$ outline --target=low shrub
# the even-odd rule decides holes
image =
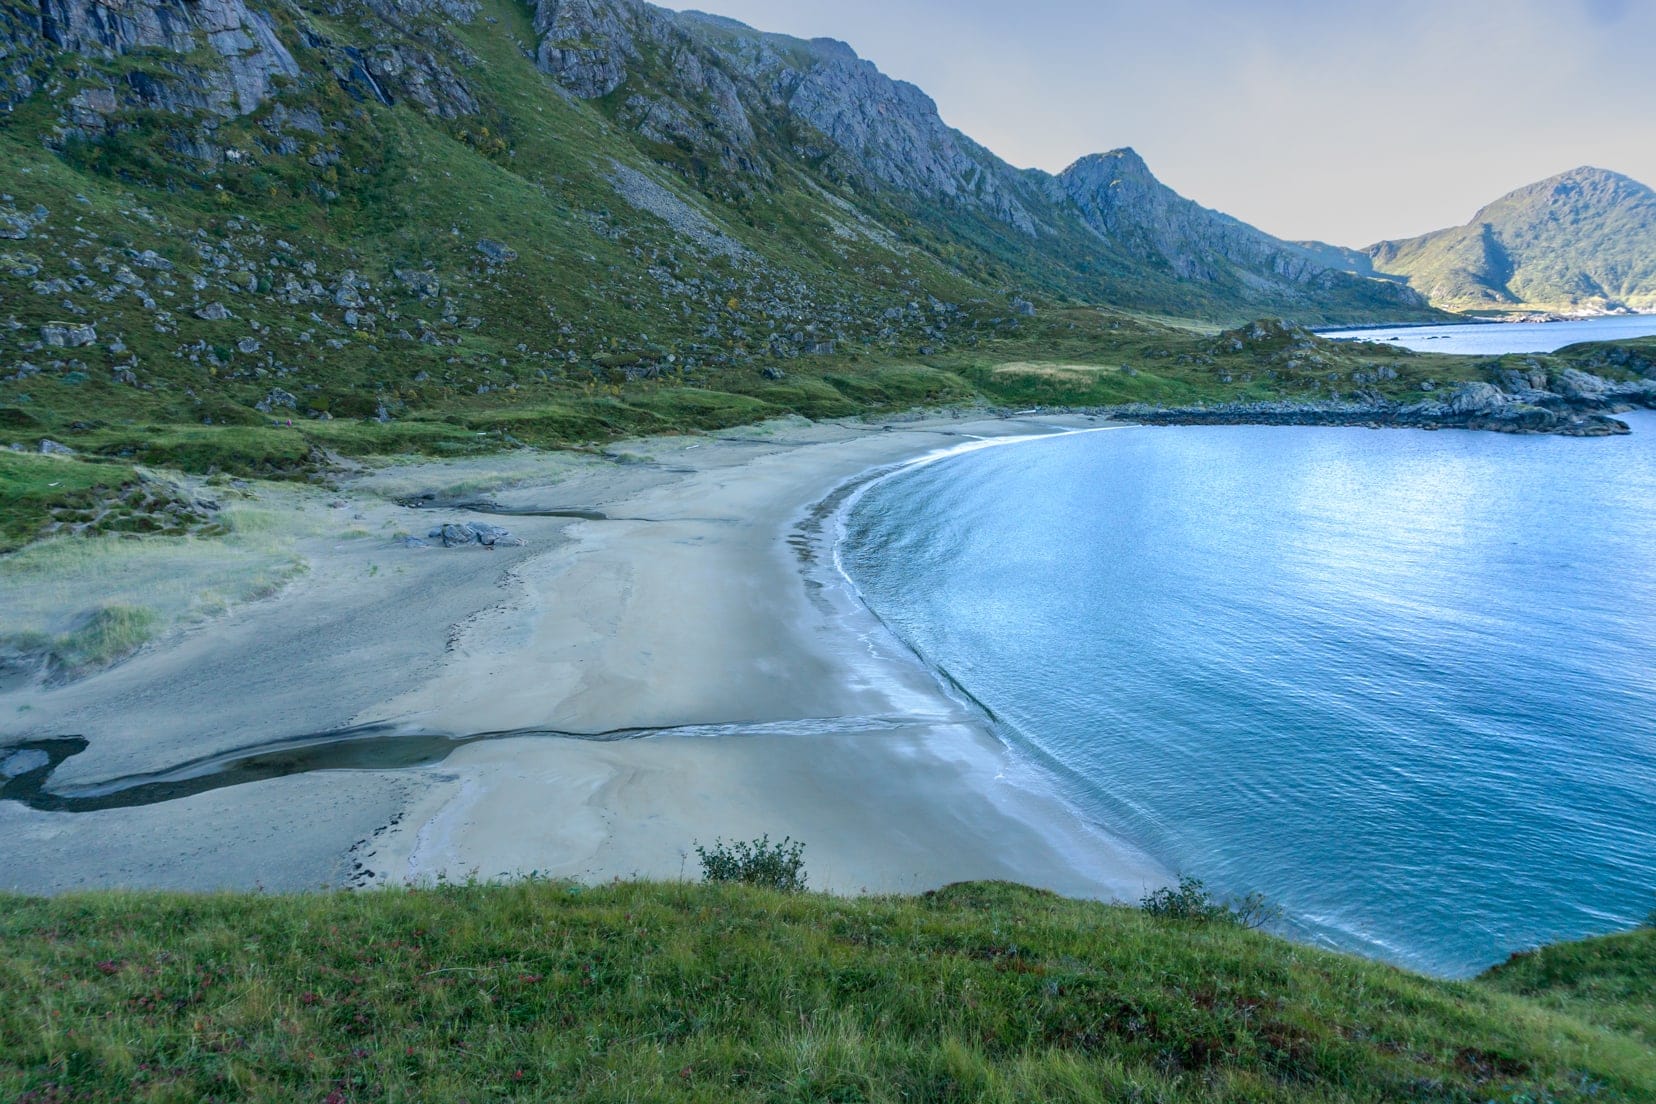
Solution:
[[[1254,893],[1238,898],[1223,900],[1216,898],[1199,878],[1181,876],[1176,887],[1165,887],[1148,894],[1141,899],[1141,907],[1144,912],[1159,919],[1221,923],[1252,929],[1262,927],[1281,917],[1281,909],[1268,903],[1262,894]]]
[[[802,855],[805,845],[786,837],[778,843],[772,843],[766,834],[756,841],[727,843],[718,838],[710,849],[696,843],[695,850],[701,862],[704,881],[719,883],[737,882],[787,892],[801,892],[807,887]]]

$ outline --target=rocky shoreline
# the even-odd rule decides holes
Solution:
[[[1599,437],[1629,434],[1632,428],[1613,415],[1639,408],[1656,409],[1656,380],[1614,381],[1572,368],[1549,375],[1543,368],[1529,371],[1502,370],[1492,382],[1464,383],[1446,398],[1407,402],[1376,396],[1350,401],[1301,401],[1273,400],[1179,407],[1132,404],[1100,411],[1119,418],[1156,425],[1262,425],[1355,426],[1379,428],[1468,429],[1520,434]]]

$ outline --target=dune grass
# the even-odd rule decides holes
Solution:
[[[0,554],[28,544],[51,519],[53,509],[90,500],[96,488],[116,486],[133,477],[132,469],[120,465],[90,464],[69,458],[0,451]]]
[[[275,502],[257,503],[226,498],[214,538],[149,534],[138,540],[109,535],[59,535],[32,543],[0,558],[0,649],[42,665],[55,678],[76,678],[119,662],[174,628],[269,595],[307,569],[298,541],[326,531],[327,517],[292,507],[299,492],[267,485],[266,497],[287,496]],[[99,465],[76,465],[98,471]]]
[[[0,899],[0,1097],[30,1101],[926,1101],[1189,1101],[1632,1102],[1656,1099],[1656,1056],[1649,1045],[1648,981],[1656,964],[1656,931],[1551,949],[1481,980],[1449,983],[1298,945],[1231,925],[1168,920],[1004,884],[967,884],[919,897],[846,899],[727,886],[619,884],[599,888],[535,882],[312,896],[93,894],[46,900]],[[1575,984],[1580,956],[1595,963],[1592,985]]]

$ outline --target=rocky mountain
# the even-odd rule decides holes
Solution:
[[[423,186],[442,190],[455,173],[418,145],[460,141],[467,155],[488,160],[534,194],[511,201],[559,210],[555,192],[581,173],[607,185],[602,230],[583,212],[590,233],[635,232],[667,247],[739,259],[800,300],[845,303],[845,265],[801,266],[788,238],[858,244],[909,270],[912,284],[959,299],[962,284],[990,298],[1054,297],[1199,318],[1228,319],[1273,311],[1314,322],[1408,315],[1423,303],[1386,282],[1351,275],[1170,193],[1129,150],[1085,160],[1058,178],[1015,169],[944,122],[921,89],[889,78],[843,43],[766,34],[713,15],[671,12],[637,0],[538,0],[532,5],[451,0],[5,0],[0,6],[0,125],[9,139],[126,187],[225,190],[237,211],[254,218],[274,191],[312,205],[311,218],[370,189],[388,200],[395,171],[443,173]],[[385,157],[390,130],[407,136],[393,171]],[[262,198],[235,185],[244,176],[261,177]],[[546,154],[532,165],[521,147],[532,138]],[[556,301],[569,293],[555,280],[540,290]],[[911,287],[889,297],[906,308]]]
[[[1270,295],[1307,302],[1350,293],[1342,274],[1347,267],[1339,258],[1326,258],[1304,246],[1279,240],[1230,216],[1202,207],[1159,182],[1136,151],[1124,149],[1082,158],[1052,181],[1055,197],[1077,210],[1086,226],[1111,248],[1170,270],[1177,279],[1224,290],[1239,300]],[[1378,283],[1362,287],[1376,301],[1407,302],[1397,289]]]
[[[665,162],[687,154],[692,176],[704,176],[713,164],[726,176],[721,185],[742,190],[792,167],[898,204],[906,220],[923,221],[995,257],[1011,259],[1044,289],[1090,300],[1197,315],[1264,309],[1315,315],[1327,311],[1408,312],[1422,305],[1406,293],[1375,280],[1352,282],[1342,268],[1322,265],[1300,249],[1188,202],[1161,185],[1130,149],[1083,160],[1060,177],[1015,169],[943,122],[933,101],[915,86],[888,78],[844,43],[762,34],[734,21],[692,12],[679,15],[637,0],[549,0],[539,8],[540,64],[574,95],[608,105],[617,120],[658,148],[649,151]]]
[[[1070,401],[1153,400],[1226,388],[1325,396],[1374,386],[1367,364],[1210,376],[1195,335],[1159,317],[1228,324],[1267,315],[1306,324],[1437,318],[1422,298],[1396,281],[1355,275],[1172,194],[1129,150],[1087,159],[1060,176],[1016,169],[944,123],[923,91],[887,77],[843,43],[769,35],[725,19],[612,0],[0,0],[0,448],[65,449],[185,470],[294,475],[345,452],[462,451],[497,444],[592,442],[655,429],[713,428],[787,411],[818,417],[999,395],[1026,404],[1058,384],[1038,376],[994,374],[1006,362],[1062,356],[1113,367],[1064,393]]]
[[[1656,191],[1623,175],[1585,166],[1514,191],[1479,211],[1468,224],[1401,241],[1387,241],[1348,254],[1353,272],[1400,277],[1440,307],[1456,311],[1533,310],[1585,313],[1656,310]]]

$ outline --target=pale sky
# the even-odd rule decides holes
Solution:
[[[1132,145],[1162,180],[1188,197],[1289,239],[1316,238],[1354,247],[1467,222],[1480,206],[1515,188],[1583,164],[1619,171],[1656,187],[1656,0],[984,0],[678,0],[669,6],[707,9],[771,31],[843,39],[889,74],[921,85],[938,103],[943,117],[1015,165],[1058,171],[1083,154]]]

